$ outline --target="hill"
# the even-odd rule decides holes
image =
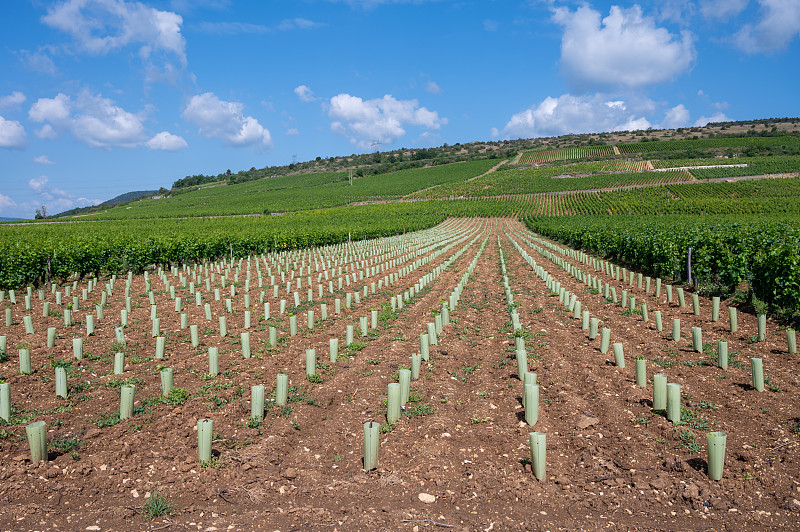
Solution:
[[[112,206],[146,197],[152,196],[160,192],[156,190],[146,190],[144,191],[134,191],[125,193],[103,202],[95,206],[90,206],[72,209],[56,214],[51,217],[56,218],[94,212],[103,207]]]
[[[187,186],[188,180],[163,197],[129,202],[115,207],[99,207],[81,212],[93,219],[118,219],[277,214],[368,203],[477,198],[499,198],[517,214],[554,214],[605,211],[630,213],[632,196],[663,213],[695,212],[699,202],[712,213],[726,208],[712,206],[710,200],[719,197],[720,190],[709,184],[719,180],[790,174],[800,171],[800,135],[793,120],[781,122],[756,122],[745,124],[727,124],[671,131],[566,136],[550,139],[534,139],[482,144],[480,148],[443,147],[427,151],[429,165],[382,173],[375,170],[387,164],[373,161],[406,157],[402,151],[354,158],[355,169],[351,184],[350,171],[328,171],[332,163],[314,162],[312,171],[301,163],[290,173],[278,175],[289,168],[269,169],[279,174],[251,180],[258,172],[233,173],[218,180]],[[787,190],[767,184],[771,194],[783,197],[794,193],[793,184],[785,182]],[[743,185],[737,197],[747,202],[748,185]],[[564,194],[572,194],[569,208],[563,207]],[[457,162],[446,162],[457,155],[472,158]],[[630,192],[634,188],[651,188],[647,193]],[[665,200],[666,196],[686,199],[679,202]],[[684,191],[679,185],[701,185]]]

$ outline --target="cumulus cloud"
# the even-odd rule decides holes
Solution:
[[[181,137],[170,133],[166,131],[162,131],[154,136],[145,143],[145,146],[152,150],[172,151],[176,151],[187,148],[188,146],[187,142]]]
[[[493,137],[514,138],[553,136],[582,133],[647,129],[652,125],[643,115],[652,109],[652,104],[649,100],[632,103],[620,100],[613,100],[600,94],[589,96],[575,96],[568,93],[557,98],[547,97],[540,103],[512,116],[502,130],[492,130]]]
[[[398,100],[387,94],[383,98],[367,100],[344,93],[330,98],[329,116],[333,121],[330,128],[336,133],[348,137],[352,143],[363,149],[368,149],[374,144],[390,144],[406,134],[405,125],[419,126],[428,131],[439,130],[441,126],[447,124],[447,118],[440,118],[436,111],[431,111],[424,107],[419,107],[418,100]]]
[[[0,193],[0,213],[5,209],[14,208],[17,206],[16,202],[10,197]]]
[[[35,163],[45,165],[55,165],[56,163],[52,161],[45,155],[41,155],[39,156],[38,156],[33,159]]]
[[[699,2],[700,12],[704,17],[712,19],[727,19],[740,13],[747,7],[749,0],[702,0]]]
[[[41,139],[54,139],[58,137],[56,130],[49,124],[46,124],[34,132],[36,136]]]
[[[207,21],[198,23],[193,27],[205,33],[220,35],[257,34],[274,33],[286,31],[312,29],[324,26],[324,24],[303,18],[283,19],[279,24],[272,26],[242,22],[211,22]]]
[[[553,20],[564,27],[561,50],[561,66],[572,82],[579,87],[620,86],[635,88],[666,82],[685,72],[691,67],[696,55],[691,34],[687,31],[682,31],[679,36],[662,27],[657,27],[653,18],[643,16],[640,6],[636,5],[628,9],[612,6],[607,17],[601,19],[601,13],[584,4],[574,12],[565,7],[553,9]]]
[[[439,94],[441,93],[441,89],[439,85],[435,82],[433,81],[429,81],[426,85],[425,90],[430,93],[433,94]]]
[[[666,112],[665,118],[661,125],[661,128],[666,129],[674,129],[684,127],[688,125],[690,117],[690,114],[683,104],[679,104]]]
[[[705,126],[709,123],[716,122],[727,122],[731,120],[723,112],[719,112],[709,116],[711,117],[702,116],[697,119],[693,125],[696,127],[701,127]]]
[[[294,89],[294,92],[302,102],[311,102],[316,99],[313,94],[312,90],[306,85],[300,85]]]
[[[427,1],[425,0],[327,0],[328,2],[337,3],[344,3],[349,5],[354,8],[359,8],[368,10],[384,4],[421,4]]]
[[[35,193],[40,194],[46,192],[46,186],[49,180],[48,176],[38,176],[40,177],[30,179],[28,184],[30,189]]]
[[[240,103],[221,100],[213,93],[208,92],[203,94],[193,96],[183,112],[182,117],[198,126],[200,133],[209,138],[219,138],[224,140],[227,144],[235,146],[258,146],[267,149],[272,148],[272,140],[269,130],[260,125],[256,119],[250,116],[244,116],[243,111],[244,106]]]
[[[102,55],[130,46],[137,47],[138,53],[145,65],[148,80],[163,78],[175,79],[175,68],[171,61],[176,57],[182,68],[186,66],[186,43],[181,31],[182,17],[174,12],[158,10],[138,2],[127,2],[123,0],[65,0],[50,7],[42,20],[44,24],[69,34],[74,40],[78,50],[95,55]],[[47,69],[46,56],[41,56],[36,59]]]
[[[140,145],[146,137],[143,123],[145,118],[144,113],[133,114],[118,106],[111,100],[84,90],[73,100],[70,96],[60,93],[54,98],[41,98],[34,103],[29,111],[29,118],[36,122],[45,122],[44,126],[36,134],[41,138],[50,138],[62,131],[67,131],[80,141],[92,147],[107,149],[113,147],[134,147]]]
[[[27,135],[21,123],[14,120],[8,120],[1,116],[0,117],[0,148],[24,149],[27,145]]]
[[[49,211],[53,214],[77,207],[100,204],[103,200],[95,199],[90,199],[83,197],[78,197],[60,188],[48,186],[49,180],[48,176],[40,176],[29,180],[28,185],[29,189],[36,195],[36,200],[24,204],[20,207],[30,210],[37,208],[42,204],[46,205]]]
[[[9,108],[16,107],[20,105],[26,101],[26,97],[23,93],[18,91],[14,91],[9,95],[0,97],[0,108]]]
[[[47,47],[43,47],[37,51],[23,50],[19,50],[15,53],[23,66],[28,70],[54,76],[58,74],[58,70],[49,54],[45,51]]]
[[[800,36],[800,3],[796,0],[792,1],[780,0],[759,0],[761,16],[760,20],[754,24],[746,24],[733,36],[738,47],[749,54],[778,52],[785,49],[794,38]]]

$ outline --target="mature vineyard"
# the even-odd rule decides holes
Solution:
[[[600,158],[610,156],[614,154],[612,146],[596,146],[594,147],[582,147],[559,149],[536,151],[528,151],[523,153],[520,159],[520,164],[527,165],[557,161],[562,161],[574,159],[583,159]]]
[[[613,160],[608,160],[602,167],[601,172],[644,172],[651,168],[648,161]]]
[[[762,175],[793,173],[800,173],[800,156],[773,156],[771,157],[747,157],[724,159],[717,158],[713,159],[670,159],[653,161],[654,168],[665,169],[680,167],[687,167],[696,178],[701,179]]]
[[[760,137],[726,137],[661,141],[654,141],[634,143],[624,143],[617,146],[621,154],[635,154],[689,150],[700,150],[722,148],[737,148],[779,146],[800,146],[800,136],[788,136]]]
[[[788,504],[800,479],[793,456],[795,426],[800,418],[796,357],[788,354],[786,330],[687,291],[543,239],[514,219],[453,219],[428,230],[391,237],[150,269],[146,274],[71,280],[3,296],[0,305],[8,319],[0,325],[0,451],[4,456],[1,518],[13,529],[69,528],[78,530],[159,528],[302,529],[319,522],[341,530],[420,529],[428,525],[473,530],[592,529],[598,526],[597,507],[607,512],[609,500],[625,501],[608,513],[619,526],[650,528],[660,518],[686,530],[701,522],[712,528],[794,528],[800,520]],[[715,454],[713,441],[726,433],[728,451]],[[536,513],[519,501],[536,501]]]
[[[556,192],[599,189],[662,184],[688,181],[692,177],[686,170],[678,170],[662,172],[645,172],[602,174],[593,172],[599,171],[603,163],[585,163],[566,166],[554,166],[535,169],[517,169],[501,170],[473,180],[434,188],[413,194],[412,197],[431,198],[471,196],[476,197],[509,194],[532,194],[544,192]]]
[[[92,215],[92,219],[163,218],[191,216],[217,216],[295,211],[340,206],[355,202],[392,199],[429,187],[445,183],[462,181],[481,174],[497,164],[497,159],[485,159],[424,168],[419,168],[353,179],[353,185],[348,185],[348,176],[345,172],[293,175],[270,178],[234,185],[217,185],[175,195],[169,198],[139,201],[123,207]]]
[[[30,283],[40,284],[54,278],[63,280],[75,273],[82,276],[103,272],[120,273],[130,270],[139,272],[151,265],[166,265],[179,262],[202,261],[227,256],[241,257],[249,254],[365,239],[422,229],[440,222],[446,217],[429,208],[412,204],[383,204],[385,205],[312,211],[276,216],[259,217],[174,219],[153,221],[130,221],[123,224],[112,221],[14,226],[4,226],[0,232],[0,288],[18,288]]]
[[[796,310],[800,308],[800,218],[796,211],[794,216],[767,217],[758,221],[746,221],[730,216],[707,217],[700,221],[695,218],[676,217],[647,219],[638,217],[593,218],[589,217],[551,218],[529,218],[526,222],[531,230],[559,240],[570,246],[581,248],[653,275],[679,280],[686,279],[688,252],[692,249],[692,274],[709,289],[724,296],[730,296],[743,285],[750,288],[756,297],[767,304],[772,311],[797,318]]]

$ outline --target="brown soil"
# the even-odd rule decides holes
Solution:
[[[10,383],[15,425],[0,426],[0,527],[4,530],[227,530],[436,530],[553,530],[798,529],[800,518],[798,357],[786,354],[785,332],[770,322],[765,342],[754,342],[756,317],[739,312],[739,333],[728,333],[728,306],[723,302],[720,322],[711,322],[711,302],[702,298],[699,317],[684,309],[629,285],[624,287],[651,311],[648,323],[597,295],[527,245],[532,235],[514,220],[451,220],[444,225],[463,234],[457,246],[346,310],[343,296],[397,269],[388,269],[324,298],[331,319],[306,329],[307,302],[296,311],[301,332],[269,349],[267,325],[278,325],[281,337],[288,337],[288,320],[265,287],[274,318],[262,322],[254,259],[251,286],[253,359],[242,359],[238,338],[243,329],[243,281],[237,289],[233,314],[226,313],[224,302],[206,294],[215,316],[210,323],[177,278],[166,272],[192,322],[201,326],[201,347],[194,349],[166,290],[154,271],[150,275],[167,344],[167,359],[154,361],[149,305],[142,276],[134,277],[124,375],[113,375],[114,328],[124,305],[124,277],[118,279],[95,336],[85,337],[85,315],[105,283],[103,279],[67,329],[50,289],[45,295],[56,315],[44,318],[36,291],[31,312],[25,312],[21,294],[13,307],[14,325],[0,329],[8,339],[9,359],[0,364],[0,374]],[[486,240],[485,247],[455,309],[413,388],[418,395],[393,429],[381,435],[379,468],[366,473],[362,467],[362,425],[367,421],[384,422],[386,389],[400,366],[408,367],[432,313],[447,299]],[[466,251],[401,310],[386,314],[361,350],[328,365],[328,338],[340,337],[342,355],[346,326],[358,320],[419,280],[479,235]],[[628,366],[621,370],[587,335],[516,250],[507,234],[564,285],[623,345]],[[538,373],[541,397],[539,422],[532,428],[525,424],[513,347],[513,334],[501,276],[498,236],[526,339],[529,369]],[[677,428],[651,408],[652,386],[638,388],[633,380],[635,356],[650,358],[647,374],[662,373],[681,385],[684,406],[695,418]],[[250,386],[263,383],[270,391],[279,372],[289,373],[295,389],[287,409],[272,405],[259,427],[248,427]],[[23,416],[46,421],[50,440],[77,437],[78,449],[50,452],[50,461],[31,464]],[[726,338],[733,357],[728,371],[706,363],[707,355],[692,351],[690,327],[702,326],[705,342]],[[704,435],[713,429],[728,433],[725,471],[719,483],[707,479]],[[118,388],[107,386],[125,378],[136,378],[136,414],[128,420],[101,428],[96,422],[119,409]],[[533,430],[547,433],[547,476],[540,482],[532,475],[527,434]],[[157,363],[175,369],[175,384],[192,395],[182,406],[162,403]],[[198,463],[196,422],[202,418],[214,419],[214,460],[208,468]],[[761,356],[772,387],[759,394],[750,385],[748,357]],[[55,398],[52,361],[69,360],[69,399]],[[147,520],[141,511],[155,490],[174,505],[171,514]],[[654,329],[654,310],[662,310],[665,325],[680,316],[683,338],[678,342]],[[304,352],[316,347],[323,383],[310,383],[304,377]],[[33,374],[18,375],[17,351],[25,343],[31,345]],[[207,379],[207,347],[220,348],[220,375]],[[78,363],[72,355],[72,337],[84,337],[84,359]],[[622,290],[624,284],[573,260],[574,264]],[[56,348],[46,349],[46,327],[58,328]],[[21,316],[32,315],[36,334],[25,335]],[[219,337],[217,315],[227,315],[228,337]],[[342,297],[342,314],[334,316],[333,297]],[[404,252],[402,267],[419,259]],[[319,320],[315,273],[313,308]],[[689,449],[695,439],[703,449]]]

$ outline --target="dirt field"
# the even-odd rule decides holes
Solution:
[[[757,317],[738,312],[739,332],[729,333],[728,306],[723,302],[718,323],[711,321],[711,301],[701,298],[700,315],[694,316],[688,291],[686,309],[651,292],[647,293],[568,258],[572,264],[648,304],[649,321],[606,300],[530,247],[532,236],[519,222],[508,220],[452,220],[427,235],[455,245],[430,248],[406,235],[398,264],[329,294],[318,300],[313,258],[314,302],[287,308],[296,314],[300,333],[290,338],[287,314],[279,315],[263,260],[260,266],[273,317],[264,321],[253,259],[250,291],[252,359],[242,358],[239,334],[244,331],[244,261],[231,314],[224,309],[229,290],[214,276],[222,301],[201,287],[214,315],[211,322],[176,276],[165,272],[192,324],[200,324],[200,347],[193,347],[163,281],[149,273],[166,346],[166,359],[157,361],[144,276],[133,277],[124,374],[114,375],[115,332],[124,306],[125,277],[118,277],[94,336],[86,336],[85,320],[108,280],[102,278],[66,328],[49,286],[45,294],[53,315],[42,317],[42,304],[34,290],[31,312],[25,312],[21,293],[13,306],[6,295],[1,308],[13,307],[13,326],[0,325],[0,335],[7,336],[8,358],[0,364],[0,375],[11,385],[12,425],[0,426],[0,529],[7,530],[485,530],[797,530],[800,526],[800,420],[798,355],[788,356],[784,329],[768,322],[766,341],[757,342]],[[362,425],[368,421],[385,422],[387,386],[420,349],[420,335],[455,288],[485,241],[476,266],[417,380],[401,421],[381,433],[378,469],[366,473],[362,467]],[[616,367],[612,352],[600,354],[600,335],[593,341],[524,260],[511,239],[557,279],[624,347],[626,368]],[[502,286],[500,245],[526,340],[529,370],[538,374],[541,413],[534,428],[525,423],[509,308]],[[675,426],[652,408],[652,374],[658,373],[681,385],[685,423]],[[273,390],[277,373],[288,373],[292,387],[286,407],[269,402],[263,423],[250,422],[250,387],[260,383]],[[707,477],[705,441],[709,430],[728,433],[723,479],[715,483]],[[359,290],[443,248],[445,252],[346,309],[344,293]],[[51,442],[49,460],[32,465],[24,425],[44,419]],[[547,472],[542,482],[532,475],[528,434],[535,430],[547,434]],[[387,304],[462,249],[463,253],[414,297],[394,313]],[[197,419],[214,419],[213,461],[202,467],[198,460]],[[135,416],[114,424],[123,378],[136,385]],[[174,385],[189,392],[185,403],[161,399],[159,365],[174,369]],[[749,357],[762,357],[768,385],[761,394],[751,386]],[[53,364],[68,362],[69,398],[56,398]],[[321,384],[305,379],[305,349],[316,348]],[[732,362],[726,371],[712,364],[718,339],[727,339]],[[358,320],[372,309],[381,309],[378,326],[361,339]],[[635,385],[634,358],[648,358],[648,387]],[[19,375],[18,349],[31,348],[32,375]],[[173,506],[168,514],[148,519],[156,493]],[[398,258],[380,244],[368,249],[378,260],[359,270]],[[219,347],[219,375],[209,377],[207,350]],[[691,326],[702,326],[705,353],[692,350]],[[323,302],[330,318],[307,328],[306,310],[320,317]],[[328,341],[340,338],[340,359],[330,363]],[[680,318],[682,338],[675,343],[668,332],[673,318]],[[71,338],[84,338],[83,360],[74,359]],[[344,349],[346,325],[356,325],[355,345]],[[57,327],[56,347],[47,349],[46,328]],[[281,340],[270,348],[268,326],[277,326]],[[656,332],[653,311],[662,311],[665,332]],[[227,316],[228,337],[220,337],[217,316]],[[35,334],[25,334],[24,315],[32,316]],[[302,274],[301,300],[305,300],[308,273]],[[342,300],[342,314],[333,313],[336,297]]]

